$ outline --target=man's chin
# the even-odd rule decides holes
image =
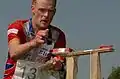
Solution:
[[[43,30],[48,29],[48,26],[43,26],[39,27],[39,29]]]
[[[48,26],[50,25],[43,23],[42,23],[38,25],[37,26],[39,30],[43,30],[48,29]]]

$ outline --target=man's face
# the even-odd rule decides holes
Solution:
[[[55,6],[55,0],[36,0],[36,2],[32,7],[32,11],[33,15],[32,16],[34,25],[39,29],[46,29],[48,27],[52,20],[55,13],[55,9],[56,11]]]

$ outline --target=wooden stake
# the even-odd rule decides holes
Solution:
[[[66,64],[67,70],[66,79],[76,79],[77,71],[78,71],[77,62],[77,58],[75,57],[66,57]]]
[[[101,79],[101,70],[100,57],[100,53],[98,52],[94,52],[96,53],[90,54],[92,55],[91,58],[91,70],[90,74],[91,72],[91,76],[92,78],[90,79]]]

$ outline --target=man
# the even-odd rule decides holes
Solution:
[[[66,42],[64,33],[61,30],[54,26],[50,25],[51,22],[56,11],[56,0],[32,0],[32,4],[31,8],[32,12],[32,18],[31,18],[28,20],[18,20],[13,23],[9,25],[8,30],[8,48],[9,46],[8,58],[6,64],[4,76],[4,79],[60,79],[53,76],[50,75],[52,74],[43,74],[46,73],[50,73],[46,71],[44,72],[40,71],[39,68],[42,64],[46,63],[47,61],[51,59],[53,63],[52,63],[50,68],[55,71],[61,71],[62,67],[62,62],[64,62],[64,58],[63,58],[59,56],[51,56],[49,51],[53,48],[65,48],[66,46]]]

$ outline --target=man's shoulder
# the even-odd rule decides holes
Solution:
[[[23,28],[20,26],[24,26],[22,25],[28,21],[29,20],[15,20],[15,21],[11,23],[8,25],[8,29],[13,28],[17,28],[18,29]]]
[[[64,35],[64,31],[58,26],[54,25],[50,25],[51,28],[59,32],[59,33],[63,33]]]

